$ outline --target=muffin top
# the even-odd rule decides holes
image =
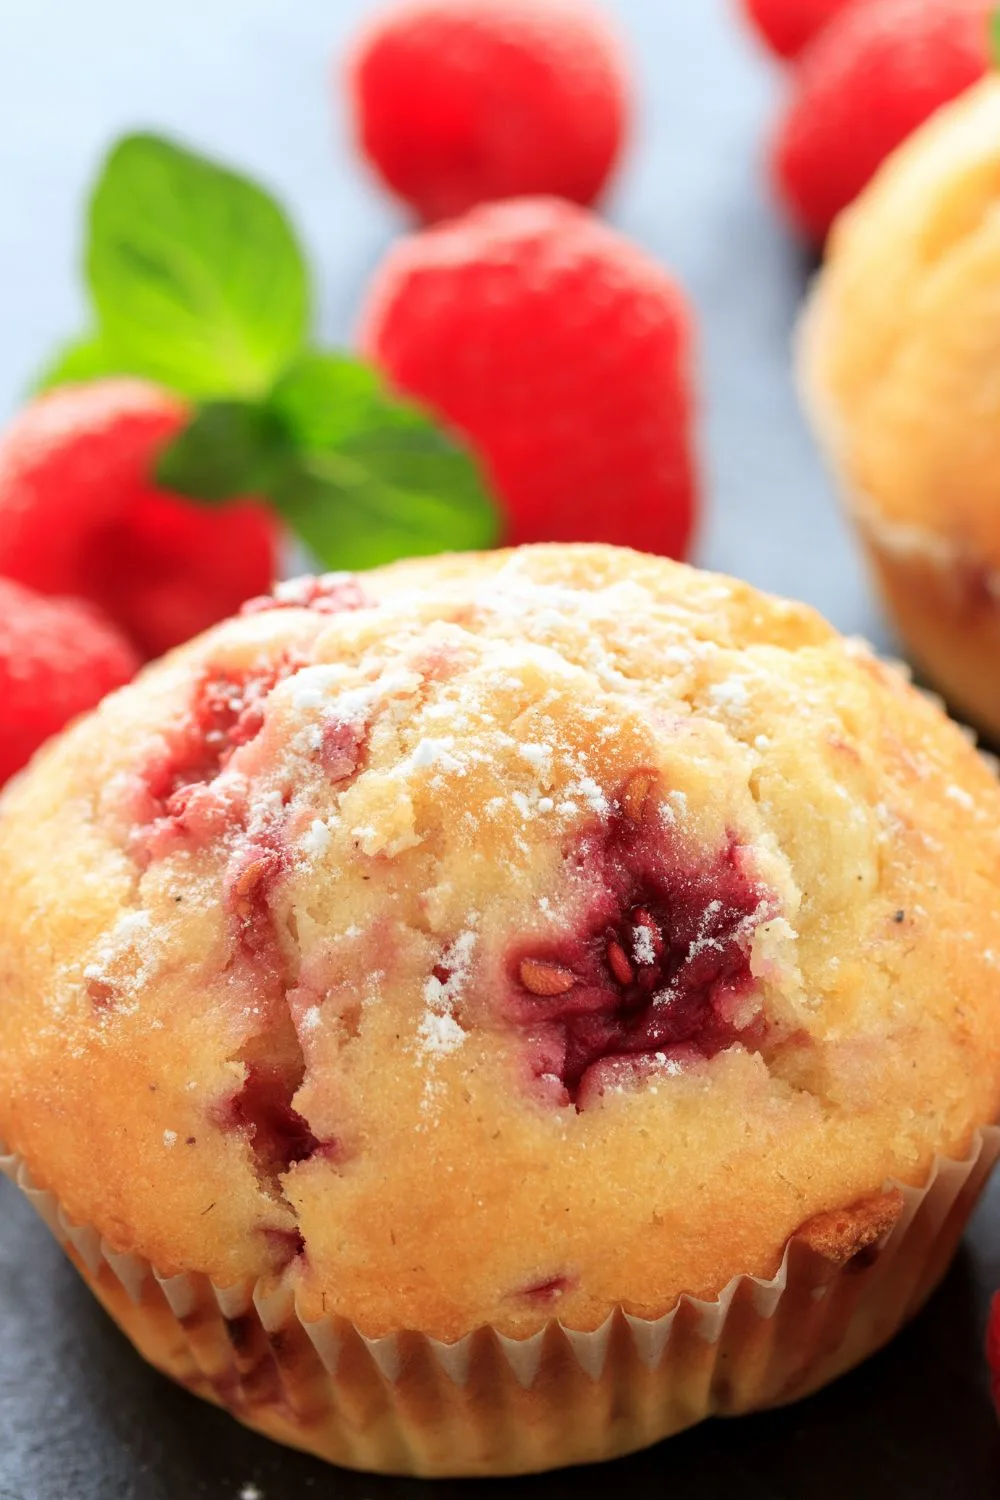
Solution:
[[[855,496],[879,518],[902,528],[917,528],[972,560],[1000,567],[1000,380],[997,375],[1000,352],[1000,78],[992,76],[935,115],[890,158],[868,188],[836,224],[805,327],[803,357],[806,396]]]
[[[954,725],[862,645],[843,640],[808,609],[764,596],[743,584],[623,550],[577,546],[418,561],[359,576],[299,580],[156,665],[45,751],[0,803],[0,1133],[70,1214],[167,1275],[201,1270],[221,1286],[257,1276],[293,1278],[303,1315],[344,1314],[372,1336],[407,1326],[450,1340],[485,1322],[520,1336],[557,1316],[571,1328],[595,1328],[617,1304],[643,1317],[663,1314],[682,1292],[712,1297],[738,1272],[772,1275],[795,1228],[880,1190],[888,1177],[921,1183],[937,1153],[958,1153],[1000,1109],[1000,796],[990,772]]]

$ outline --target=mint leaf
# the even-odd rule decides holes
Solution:
[[[497,538],[496,514],[478,485],[472,491],[429,489],[416,478],[398,483],[390,482],[369,459],[333,454],[306,456],[268,491],[269,498],[317,559],[327,568],[366,569],[406,556],[429,555],[445,550],[477,550],[491,546]]]
[[[990,44],[993,66],[1000,68],[1000,6],[992,11],[989,19],[990,33]]]
[[[63,346],[54,359],[34,382],[33,391],[41,392],[64,384],[87,381],[109,375],[124,373],[132,373],[122,361],[115,357],[98,334]]]
[[[388,392],[373,369],[344,355],[308,353],[277,382],[269,401],[302,451],[299,460],[268,495],[325,565],[360,569],[408,555],[425,555],[444,550],[477,550],[494,545],[499,533],[498,514],[473,456],[459,440],[445,433],[428,413]]]
[[[336,446],[358,432],[369,429],[380,417],[389,422],[402,405],[388,397],[380,378],[372,367],[346,354],[311,351],[303,355],[277,381],[269,399],[272,406],[279,411],[302,447],[323,451]]]
[[[156,478],[170,489],[208,503],[253,493],[268,499],[325,567],[361,569],[410,555],[487,548],[495,542],[499,529],[497,512],[471,455],[420,409],[389,394],[372,369],[344,355],[310,353],[279,379],[270,395],[259,401],[225,400],[206,403],[160,456]]]
[[[221,401],[203,405],[188,425],[160,454],[156,467],[157,482],[172,490],[203,502],[216,502],[239,496],[266,494],[272,485],[279,481],[294,459],[294,447],[279,416],[265,405],[238,401]]]
[[[302,347],[309,319],[308,272],[288,218],[268,194],[247,180],[162,138],[135,134],[120,141],[109,156],[91,200],[87,273],[102,335],[125,366],[195,398],[262,394]]]

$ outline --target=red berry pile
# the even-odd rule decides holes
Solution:
[[[235,611],[247,597],[268,590],[276,574],[278,533],[273,516],[253,501],[209,510],[157,487],[151,475],[157,453],[188,419],[184,405],[171,395],[143,381],[110,379],[59,388],[27,406],[0,439],[0,573],[49,594],[71,594],[92,600],[127,634],[143,657],[157,656]]]
[[[150,474],[157,451],[186,421],[185,407],[169,394],[138,380],[110,379],[60,388],[28,405],[0,438],[0,672],[5,713],[0,736],[0,782],[21,766],[41,741],[130,677],[142,659],[157,655],[233,612],[247,596],[269,588],[277,565],[278,525],[262,507],[250,502],[210,510],[156,487]]]

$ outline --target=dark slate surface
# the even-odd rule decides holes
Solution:
[[[4,85],[0,93],[0,416],[12,411],[26,382],[56,340],[79,329],[84,315],[73,266],[81,196],[100,152],[117,131],[141,125],[169,130],[248,168],[282,192],[301,225],[316,267],[325,335],[346,339],[363,279],[401,222],[352,159],[329,81],[332,56],[370,6],[353,0],[175,0],[154,7],[120,0],[9,0],[0,9]],[[763,135],[781,80],[740,33],[723,0],[619,0],[610,5],[630,37],[642,89],[642,124],[608,209],[615,221],[676,269],[698,305],[702,326],[703,446],[713,500],[701,560],[817,604],[840,628],[888,643],[794,400],[787,348],[809,267],[769,206],[759,170]],[[344,1474],[258,1439],[148,1370],[92,1301],[26,1204],[6,1183],[0,1189],[0,1500],[234,1500],[251,1484],[268,1500],[421,1500],[428,1486]],[[1000,1495],[1000,1430],[992,1414],[980,1350],[989,1292],[1000,1283],[1000,1190],[981,1209],[955,1270],[925,1313],[889,1350],[821,1395],[787,1412],[707,1426],[611,1468],[528,1480],[437,1485],[446,1498],[476,1489],[512,1500],[577,1495],[581,1483],[682,1500],[738,1495],[743,1500],[977,1499]]]

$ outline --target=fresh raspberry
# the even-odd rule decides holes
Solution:
[[[524,194],[549,193],[589,205],[601,191],[619,154],[627,120],[627,84],[617,44],[602,16],[577,0],[416,0],[392,10],[368,29],[350,64],[350,81],[361,147],[388,185],[427,221],[457,215],[479,203]]]
[[[940,107],[978,81],[989,67],[987,18],[991,7],[987,0],[874,0],[850,7],[830,22],[804,54],[795,76],[793,92],[773,146],[773,168],[780,193],[794,219],[813,240],[822,242],[837,214],[854,200],[889,154]]]
[[[34,750],[77,715],[95,706],[107,693],[129,681],[139,664],[130,644],[90,605],[79,600],[46,598],[10,580],[0,577],[0,750],[0,784],[27,763]]]
[[[397,387],[425,403],[469,438],[485,463],[506,510],[506,540],[512,544],[549,540],[613,542],[678,557],[686,554],[697,501],[691,442],[691,320],[685,298],[669,275],[645,253],[582,209],[542,197],[481,207],[462,219],[398,241],[377,276],[360,330],[361,346]]]
[[[987,1338],[987,1356],[992,1374],[992,1386],[993,1398],[1000,1414],[1000,1292],[993,1300]]]
[[[795,58],[830,21],[837,14],[851,4],[852,0],[743,0],[744,7],[756,28],[773,52],[784,58]],[[864,4],[867,0],[853,0],[854,4]]]
[[[157,655],[237,610],[245,599],[268,590],[276,572],[278,532],[269,514],[254,501],[242,501],[209,509],[157,488],[150,475],[157,453],[187,420],[184,405],[166,392],[134,379],[107,379],[85,385],[61,387],[25,408],[0,439],[0,572],[46,594],[82,596],[93,601],[129,635],[144,656]]]

